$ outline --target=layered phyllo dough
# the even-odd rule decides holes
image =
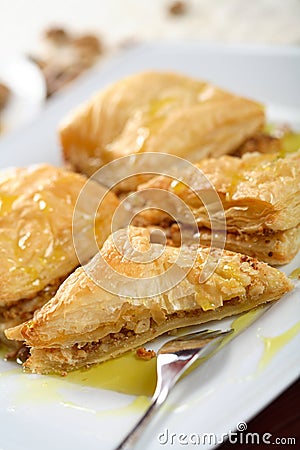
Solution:
[[[233,152],[250,137],[263,128],[265,118],[263,107],[256,102],[233,94],[208,83],[175,73],[163,72],[147,72],[134,75],[116,82],[99,93],[64,119],[60,127],[59,134],[65,160],[74,170],[90,175],[105,164],[120,157],[141,152],[165,152],[185,158],[191,161],[198,161],[205,157],[216,157]]]
[[[86,262],[96,253],[94,235],[100,247],[110,233],[110,224],[112,216],[120,201],[111,193],[104,197],[98,213],[94,217],[94,201],[103,195],[104,189],[97,183],[88,183],[87,201],[78,205],[77,214],[73,221],[73,215],[78,196],[88,180],[84,176],[59,168],[44,164],[30,167],[11,170],[2,173],[0,179],[0,321],[1,335],[6,327],[15,325],[31,317],[34,311],[52,297],[61,283],[79,264],[76,251],[80,250]],[[73,234],[78,236],[77,242],[82,242],[84,249],[74,248]]]
[[[203,160],[196,165],[209,181],[220,198],[226,221],[226,249],[244,253],[274,265],[284,264],[292,260],[299,250],[300,242],[300,150],[299,151],[281,156],[277,153],[271,154],[246,153],[242,158],[226,156],[216,159],[211,158]],[[165,190],[181,198],[186,205],[191,209],[199,229],[200,242],[205,245],[210,245],[212,224],[218,229],[218,220],[219,210],[209,216],[205,203],[200,198],[202,194],[201,189],[197,192],[192,191],[185,181],[175,180],[161,176],[153,178],[148,182],[139,186],[140,191],[154,188]],[[170,227],[169,234],[176,246],[180,244],[179,228],[172,222],[172,217],[165,214],[163,204],[160,210],[150,209],[142,213],[135,219],[135,223],[143,226],[162,225],[166,228]],[[184,226],[188,226],[184,221],[184,216],[178,211],[179,222]],[[188,172],[181,180],[189,180]],[[214,244],[218,243],[215,238]]]
[[[201,275],[214,258],[208,247],[186,248],[184,254],[180,256],[180,248],[166,246],[161,253],[161,245],[150,243],[150,233],[146,228],[129,227],[129,239],[134,251],[154,257],[147,263],[128,258],[133,255],[126,240],[127,230],[121,230],[107,239],[100,253],[95,256],[88,266],[78,268],[60,287],[53,299],[35,313],[33,318],[25,323],[6,331],[7,338],[22,341],[30,348],[30,356],[24,366],[29,370],[36,373],[63,373],[70,370],[104,361],[140,346],[160,335],[176,328],[203,323],[246,311],[259,305],[279,299],[283,294],[292,289],[292,284],[283,273],[255,259],[228,251],[219,254],[213,271],[205,281],[201,281]],[[161,292],[151,296],[154,287],[159,289],[162,278],[172,266],[178,275],[178,283],[168,290],[164,290],[161,283]],[[118,277],[108,276],[110,268],[131,281],[131,291],[124,289],[124,283],[119,284]],[[102,284],[108,278],[119,294],[103,289]],[[142,293],[140,282],[146,277],[149,284],[148,296]],[[180,277],[181,272],[185,270],[191,254],[191,264],[186,276]]]

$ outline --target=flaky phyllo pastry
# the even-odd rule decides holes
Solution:
[[[264,123],[264,112],[262,107],[257,103],[222,90],[209,83],[190,78],[179,74],[164,72],[147,72],[131,76],[113,84],[101,92],[66,118],[60,128],[60,138],[65,159],[74,170],[90,175],[103,165],[122,156],[150,151],[170,153],[192,161],[198,161],[204,157],[221,155],[234,152],[246,139],[261,129]]]
[[[134,292],[125,296],[121,285],[118,285],[118,277],[110,279],[110,284],[122,292],[123,296],[106,291],[89,277],[84,267],[79,268],[61,285],[54,298],[38,311],[34,315],[32,320],[6,331],[7,338],[23,341],[31,348],[31,355],[25,364],[26,369],[39,373],[63,372],[107,360],[139,346],[161,334],[175,328],[197,324],[246,311],[258,305],[278,299],[292,288],[292,284],[283,273],[263,263],[244,255],[226,251],[221,255],[214,272],[204,283],[199,281],[204,266],[212,258],[207,247],[195,247],[196,255],[185,277],[169,291],[149,297],[140,295],[140,280],[145,277],[153,281],[153,285],[157,289],[158,277],[172,266],[180,273],[186,267],[192,248],[186,248],[183,257],[178,258],[180,249],[168,246],[155,260],[145,263],[128,260],[128,245],[123,243],[127,230],[119,230],[115,242],[111,235],[105,243],[100,253],[95,256],[89,264],[89,272],[101,282],[107,275],[103,262],[120,274],[134,279]],[[135,251],[158,254],[161,249],[161,244],[150,244],[148,229],[131,227],[129,231],[130,241]]]
[[[205,175],[213,185],[220,198],[225,212],[227,233],[225,248],[252,256],[274,265],[284,264],[292,260],[299,250],[300,242],[300,151],[282,156],[278,154],[246,154],[241,158],[229,156],[224,156],[218,159],[206,159],[196,165]],[[208,217],[206,208],[202,201],[183,182],[169,179],[164,177],[155,177],[147,183],[140,186],[139,191],[151,188],[161,188],[179,196],[192,211],[200,231],[200,242],[205,245],[209,245],[211,238],[211,219],[217,228],[218,217]],[[147,210],[137,218],[135,223],[145,226],[167,224],[170,228],[170,233],[174,243],[179,245],[178,228],[162,210]]]
[[[39,165],[28,168],[5,171],[0,178],[0,322],[1,336],[5,328],[18,324],[31,317],[33,312],[53,296],[61,283],[79,264],[73,244],[72,227],[72,220],[77,197],[87,181],[85,177],[51,165]],[[97,251],[91,238],[95,230],[98,244],[102,245],[110,232],[110,220],[119,202],[113,193],[105,197],[96,219],[94,228],[94,222],[92,198],[98,199],[104,190],[99,184],[90,182],[88,192],[90,200],[80,205],[74,227],[74,232],[80,234],[84,245],[84,258],[88,261]]]

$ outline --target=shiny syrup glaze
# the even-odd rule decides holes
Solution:
[[[153,358],[149,361],[138,359],[133,351],[125,354],[119,357],[102,363],[85,370],[79,370],[69,373],[66,377],[67,381],[85,386],[111,390],[132,395],[152,396],[156,383],[156,358]],[[222,348],[225,344],[232,340],[236,335],[252,323],[260,312],[259,308],[250,311],[236,318],[232,323],[233,333],[225,338],[218,349]],[[202,358],[193,365],[189,372],[193,370],[204,362],[207,358]],[[188,326],[183,330],[179,329],[178,335],[193,331]]]
[[[300,333],[300,321],[280,335],[274,337],[270,337],[260,336],[260,337],[264,344],[264,351],[259,363],[259,369],[263,371],[271,361],[283,347],[289,343],[296,335]]]

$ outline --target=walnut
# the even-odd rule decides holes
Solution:
[[[256,152],[263,153],[276,153],[280,151],[280,139],[266,134],[260,133],[262,134],[256,134],[250,137],[235,151],[234,156],[240,157],[246,153]]]
[[[44,36],[45,44],[39,55],[30,57],[40,68],[44,76],[47,87],[47,97],[49,97],[69,83],[95,64],[100,56],[103,52],[103,46],[101,41],[94,34],[74,35],[61,28],[55,28],[54,27],[45,31]]]
[[[82,51],[84,51],[95,54],[96,55],[100,55],[102,52],[102,44],[99,39],[95,36],[91,34],[86,34],[74,39],[73,38],[72,44],[77,48]]]
[[[7,104],[11,93],[10,89],[4,84],[2,83],[0,83],[0,110],[4,109],[4,108]]]
[[[52,27],[45,31],[44,35],[45,39],[50,41],[57,45],[64,45],[70,41],[70,37],[66,31],[64,29],[60,28]]]
[[[180,16],[178,15],[183,15],[186,13],[187,7],[186,3],[182,1],[174,1],[169,7],[169,12],[171,15],[175,15]]]

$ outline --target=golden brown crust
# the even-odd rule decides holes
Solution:
[[[229,156],[224,156],[218,159],[206,159],[196,165],[205,175],[215,188],[221,200],[225,213],[227,230],[231,232],[260,233],[282,231],[297,227],[300,222],[300,150],[282,157],[277,154],[247,154],[240,158]],[[179,196],[191,208],[199,227],[210,228],[211,223],[206,210],[200,199],[186,186],[180,182],[174,182],[164,177],[157,177],[137,189],[142,190],[148,188],[159,188],[167,190]],[[163,212],[146,211],[143,215],[144,223],[160,223],[167,218]]]
[[[98,94],[86,104],[82,106],[65,119],[60,128],[60,138],[65,159],[76,170],[90,175],[104,164],[119,157],[134,153],[149,151],[170,153],[195,161],[208,156],[218,156],[232,152],[246,139],[261,129],[264,122],[264,113],[262,107],[256,103],[224,91],[210,84],[177,74],[164,72],[145,72],[124,79],[112,85]]]
[[[0,306],[9,305],[20,300],[33,298],[36,294],[58,279],[66,276],[79,265],[73,244],[72,223],[74,208],[79,194],[86,182],[86,177],[58,168],[47,165],[39,165],[24,169],[17,169],[0,175]],[[109,194],[103,201],[96,220],[96,234],[99,245],[103,243],[110,231],[110,220],[119,201],[113,194]],[[93,245],[88,246],[88,238],[93,231],[93,222],[94,218],[87,202],[80,210],[80,220],[74,222],[75,231],[90,230],[84,233],[86,249],[86,261],[97,252]],[[90,186],[92,192],[95,196],[103,193],[101,186],[93,182]]]
[[[196,260],[188,274],[179,284],[166,293],[154,296],[140,298],[122,297],[105,291],[90,279],[83,268],[79,268],[62,284],[55,297],[36,313],[31,321],[6,331],[6,336],[10,339],[23,340],[33,348],[31,357],[27,365],[31,370],[41,372],[51,370],[51,357],[56,362],[52,367],[55,372],[59,364],[67,370],[103,360],[143,344],[154,337],[172,329],[223,317],[249,309],[260,304],[280,298],[284,293],[292,289],[292,285],[284,274],[269,266],[247,256],[225,251],[218,262],[215,272],[204,284],[199,281],[205,263],[210,263],[209,248],[198,247]],[[131,261],[121,256],[111,236],[104,245],[101,254],[110,267],[125,275],[137,278],[136,285],[137,293],[139,289],[139,279],[164,273],[171,266],[175,264],[178,269],[183,268],[190,254],[188,250],[183,261],[178,259],[179,249],[167,247],[161,256],[149,263],[142,263]],[[130,239],[134,248],[144,252],[150,249],[148,230],[130,227]],[[92,264],[94,272],[101,271],[97,275],[106,276],[103,265],[98,266],[99,258],[96,254]],[[155,251],[159,247],[152,247],[150,251]],[[62,358],[60,364],[58,354]],[[92,354],[91,359],[86,354]],[[45,366],[43,369],[43,355]],[[84,308],[85,314],[81,315]]]

